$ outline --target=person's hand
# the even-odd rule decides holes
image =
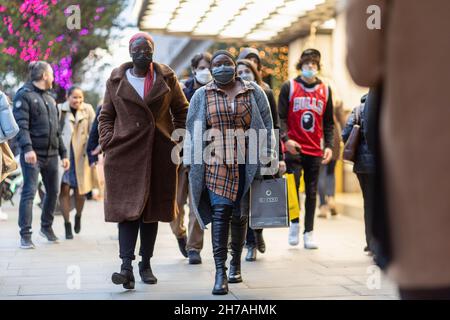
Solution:
[[[301,150],[301,146],[296,142],[293,140],[288,140],[285,144],[285,146],[287,150],[290,154],[296,155],[300,154]]]
[[[100,154],[102,151],[101,147],[99,144],[91,153],[91,155],[95,156]]]
[[[285,173],[287,168],[286,169],[286,165],[285,161],[279,161],[279,174],[282,175]]]
[[[70,162],[68,158],[64,158],[63,160],[62,158],[62,166],[66,172],[67,171],[68,171],[70,167]]]
[[[25,162],[29,164],[33,165],[37,163],[37,156],[35,152],[34,151],[30,151],[26,153],[25,154]]]
[[[333,153],[333,152],[330,148],[326,148],[324,152],[324,154],[322,164],[325,165],[329,164],[332,159]]]

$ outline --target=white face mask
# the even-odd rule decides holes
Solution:
[[[210,71],[208,70],[210,69],[205,69],[197,71],[196,70],[195,78],[197,81],[199,83],[203,85],[204,85],[212,81],[212,76]]]
[[[243,72],[240,76],[243,80],[249,81],[252,82],[250,81],[255,81],[255,77],[254,77],[253,73],[250,72],[248,73]]]

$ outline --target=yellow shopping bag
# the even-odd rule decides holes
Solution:
[[[296,188],[295,179],[294,174],[285,174],[287,181],[288,196],[289,212],[289,217],[291,221],[296,218],[299,218],[300,214],[300,209],[298,195]]]

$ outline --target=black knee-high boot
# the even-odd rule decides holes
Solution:
[[[238,283],[242,282],[241,269],[241,258],[243,247],[245,243],[247,228],[247,217],[245,216],[242,217],[233,215],[231,223],[231,252],[232,258],[230,262],[230,270],[228,279],[229,283]]]
[[[228,283],[226,273],[226,268],[225,264],[227,259],[227,244],[229,232],[229,228],[232,211],[232,206],[224,205],[217,205],[213,207],[212,222],[212,242],[216,271],[215,282],[212,294],[217,295],[223,295],[228,293]]]

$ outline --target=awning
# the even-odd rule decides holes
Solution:
[[[140,10],[138,25],[140,29],[150,32],[186,36],[196,39],[210,39],[226,41],[263,42],[276,43],[287,42],[303,33],[309,32],[312,23],[318,27],[329,28],[330,21],[336,14],[335,5],[337,0],[144,0],[139,4]]]

